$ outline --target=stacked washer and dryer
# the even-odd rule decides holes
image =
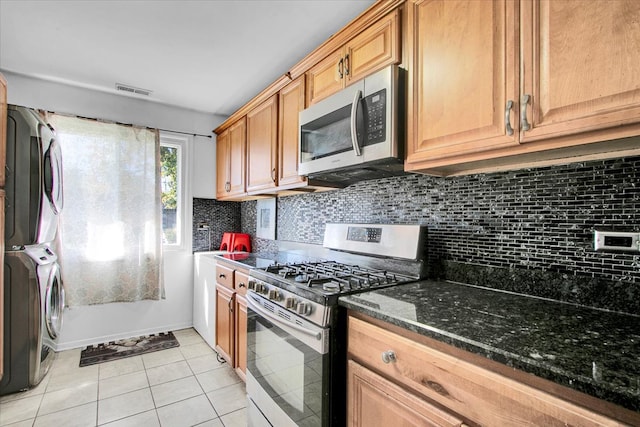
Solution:
[[[4,287],[4,374],[0,383],[0,395],[28,389],[38,384],[49,370],[54,357],[55,341],[60,332],[65,301],[58,259],[53,249],[58,227],[58,217],[63,205],[61,152],[53,130],[36,111],[23,107],[8,105],[7,142]]]

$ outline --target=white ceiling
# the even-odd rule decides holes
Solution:
[[[153,91],[149,100],[214,114],[228,116],[269,85],[310,52],[372,4],[375,0],[237,0],[233,1],[211,0],[190,1],[153,0],[69,0],[0,0],[0,69],[39,78],[115,93],[115,84],[120,83]]]

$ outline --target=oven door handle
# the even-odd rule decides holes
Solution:
[[[353,149],[357,157],[362,155],[360,147],[357,136],[357,113],[359,104],[362,97],[362,91],[358,89],[355,93],[351,109],[350,125],[351,129],[351,138]]]
[[[265,318],[284,327],[290,328],[305,334],[314,338],[318,340],[322,340],[322,334],[308,329],[298,325],[288,323],[281,320],[266,310],[261,306],[254,301],[251,295],[247,295],[250,297],[247,299],[249,307],[261,315]]]

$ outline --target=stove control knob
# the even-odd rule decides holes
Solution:
[[[256,282],[252,280],[251,279],[248,283],[248,289],[252,290],[256,290]]]
[[[296,312],[301,315],[309,315],[311,311],[311,308],[309,304],[304,302],[299,302],[296,308]]]
[[[286,297],[285,300],[285,307],[289,309],[294,308],[296,304],[296,301],[294,297]]]
[[[272,289],[268,291],[268,299],[277,301],[278,300],[280,299],[280,294],[277,289]]]

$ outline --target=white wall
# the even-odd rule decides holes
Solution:
[[[164,258],[164,276],[167,299],[159,301],[147,301],[73,307],[65,311],[63,328],[58,343],[58,351],[111,340],[188,327],[192,326],[193,278],[193,259],[190,241],[182,250],[166,251]],[[194,134],[212,135],[211,131],[226,118],[222,117],[165,105],[148,101],[51,82],[2,71],[8,82],[8,103],[62,113],[66,113]],[[208,163],[199,161],[198,168],[204,169],[201,173],[193,168],[194,155],[190,153],[187,167],[189,172],[186,199],[189,204],[192,199],[191,191],[192,175],[198,177],[210,175],[215,169],[215,158],[211,159],[210,170],[206,168]],[[194,137],[193,148],[198,153],[213,151],[214,138]],[[185,235],[190,240],[192,217],[191,209],[187,209],[187,229]]]

